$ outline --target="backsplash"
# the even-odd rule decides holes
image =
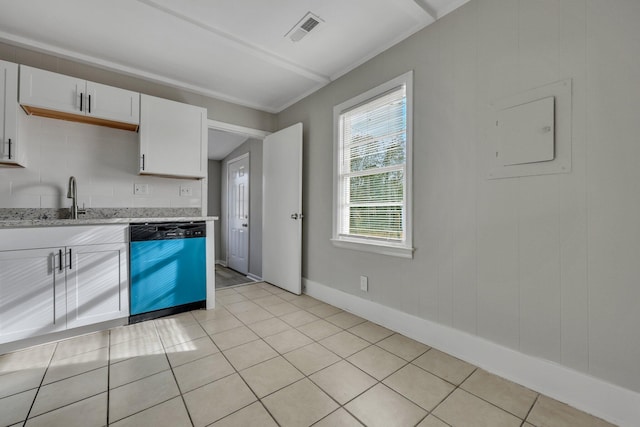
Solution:
[[[66,198],[69,176],[75,176],[77,180],[78,206],[92,208],[201,208],[203,181],[138,175],[138,133],[91,125],[38,117],[28,116],[20,110],[19,143],[27,157],[26,168],[0,168],[0,208],[36,208],[56,211],[70,206],[71,200]],[[145,184],[149,194],[134,195],[134,184]],[[191,196],[180,196],[180,186],[191,187]],[[176,156],[180,155],[177,147]]]
[[[168,217],[194,217],[201,216],[201,208],[91,208],[87,210],[86,214],[80,215],[80,219],[128,218],[145,218]],[[70,212],[68,208],[55,209],[45,208],[0,208],[0,221],[7,220],[36,220],[59,219],[66,219],[70,218]]]

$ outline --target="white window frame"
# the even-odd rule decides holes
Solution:
[[[333,110],[334,141],[333,174],[333,232],[331,242],[337,247],[381,254],[405,258],[412,258],[414,249],[412,243],[412,162],[413,118],[413,71],[410,71],[364,93],[335,106]],[[366,103],[404,84],[406,88],[406,152],[405,175],[405,195],[404,206],[405,210],[404,241],[396,242],[357,236],[345,236],[340,234],[340,208],[341,202],[340,195],[341,189],[340,176],[341,148],[340,135],[340,114],[358,105]]]

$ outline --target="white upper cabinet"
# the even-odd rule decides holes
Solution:
[[[86,92],[87,114],[98,118],[120,122],[128,123],[139,124],[140,114],[140,95],[139,93],[88,81],[86,83]]]
[[[26,160],[18,138],[18,65],[10,62],[0,61],[0,165],[7,166],[24,166]]]
[[[85,80],[26,66],[20,64],[20,85],[19,102],[27,113],[47,117],[63,119],[113,127],[128,130],[136,130],[139,123],[139,93],[91,82]]]
[[[85,91],[86,80],[71,77],[22,65],[20,67],[20,104],[33,109],[35,114],[38,109],[51,110],[59,112],[75,114],[85,114],[85,109],[83,103],[83,95]]]
[[[206,178],[207,154],[207,110],[203,108],[142,94],[141,99],[141,116],[139,133],[140,147],[140,174],[160,175],[191,178]]]

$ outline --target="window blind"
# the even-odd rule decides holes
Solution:
[[[391,241],[404,241],[406,231],[406,143],[407,139],[406,100],[406,85],[401,85],[375,98],[342,112],[339,117],[339,135],[340,141],[339,170],[339,235]]]

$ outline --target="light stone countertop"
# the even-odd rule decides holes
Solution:
[[[192,217],[148,217],[116,218],[64,219],[27,219],[5,220],[0,220],[0,229],[5,228],[19,228],[42,227],[67,226],[97,225],[118,224],[143,223],[174,222],[210,221],[220,219],[216,216]]]

